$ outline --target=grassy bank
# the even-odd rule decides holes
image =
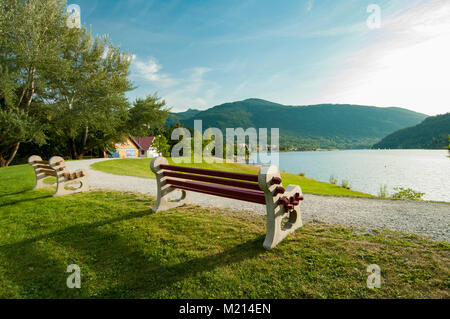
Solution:
[[[156,214],[150,212],[155,199],[140,194],[98,191],[55,198],[51,197],[53,189],[33,191],[34,180],[31,166],[0,168],[0,298],[78,298],[82,297],[173,298],[392,298],[449,298],[449,245],[427,240],[414,235],[388,231],[369,233],[341,227],[312,223],[307,224],[269,253],[262,248],[265,226],[262,217],[239,213],[187,206]],[[366,267],[371,264],[377,264],[382,268],[382,289],[369,290],[366,286]],[[81,289],[67,289],[66,284],[68,264],[78,264],[81,269]]]
[[[283,186],[288,186],[289,184],[300,185],[304,193],[338,196],[359,197],[376,197],[369,194],[346,189],[337,185],[321,182],[310,178],[288,173],[282,172]],[[94,163],[91,167],[97,170],[113,174],[133,176],[149,178],[155,178],[154,174],[150,171],[150,159],[119,159]],[[203,163],[198,163],[186,164],[182,163],[176,165],[210,169],[222,170],[227,171],[254,174],[258,174],[258,168],[253,166],[235,163],[215,163],[211,164]],[[174,164],[169,157],[169,163]]]

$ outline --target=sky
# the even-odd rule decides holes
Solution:
[[[431,115],[450,113],[450,0],[237,0],[68,0],[68,4],[79,5],[82,24],[92,28],[94,34],[107,34],[113,43],[133,56],[130,79],[137,88],[127,94],[130,100],[157,93],[176,113],[190,108],[205,109],[219,104],[252,98],[259,98],[287,105],[308,105],[326,103],[342,103],[385,107],[396,106]]]

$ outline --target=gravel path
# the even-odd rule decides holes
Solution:
[[[323,196],[307,194],[301,206],[302,218],[305,223],[314,219],[331,224],[339,224],[347,226],[352,226],[370,229],[380,229],[387,228],[393,230],[398,230],[428,235],[434,239],[450,242],[450,204],[440,203],[390,200]],[[90,188],[107,189],[145,193],[156,196],[156,181],[152,179],[114,175],[94,170],[89,167],[92,163],[110,159],[95,159],[79,161],[67,162],[68,170],[86,169]],[[265,215],[265,207],[261,205],[196,193],[191,193],[187,202],[206,207],[214,207],[256,212]]]

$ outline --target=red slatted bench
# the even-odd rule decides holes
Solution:
[[[153,211],[158,212],[173,208],[184,204],[190,191],[265,205],[267,216],[267,229],[266,236],[263,246],[267,249],[272,249],[288,235],[302,226],[300,210],[300,204],[303,199],[301,188],[297,185],[290,185],[285,189],[281,186],[282,182],[279,170],[276,166],[262,166],[257,175],[222,171],[170,165],[164,157],[152,158],[150,169],[155,173],[157,181],[157,201]],[[182,191],[182,196],[177,200],[169,201],[169,194],[178,189]]]

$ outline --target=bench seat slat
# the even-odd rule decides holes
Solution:
[[[44,174],[50,176],[55,176],[56,178],[57,174],[54,170],[46,169],[39,169],[35,172],[38,174]]]
[[[214,195],[247,201],[261,204],[265,204],[265,196],[263,191],[245,189],[229,186],[209,184],[202,183],[191,181],[187,181],[171,179],[166,179],[167,183],[176,188],[194,191],[207,194]]]
[[[233,199],[256,203],[259,204],[266,204],[265,202],[265,198],[258,197],[242,196],[238,195],[226,194],[222,192],[218,192],[210,190],[211,191],[195,188],[196,187],[173,186],[178,189],[179,189],[201,193],[211,195]]]
[[[227,178],[246,181],[254,182],[258,182],[258,175],[230,172],[223,171],[219,171],[207,169],[195,168],[180,166],[160,164],[160,168],[175,171],[189,173],[218,177]]]
[[[256,183],[242,181],[236,180],[226,179],[213,177],[201,175],[197,175],[181,173],[169,171],[164,171],[163,174],[165,176],[180,178],[184,179],[201,181],[211,183],[224,185],[242,188],[247,189],[258,190],[259,192],[260,188],[259,185]]]

